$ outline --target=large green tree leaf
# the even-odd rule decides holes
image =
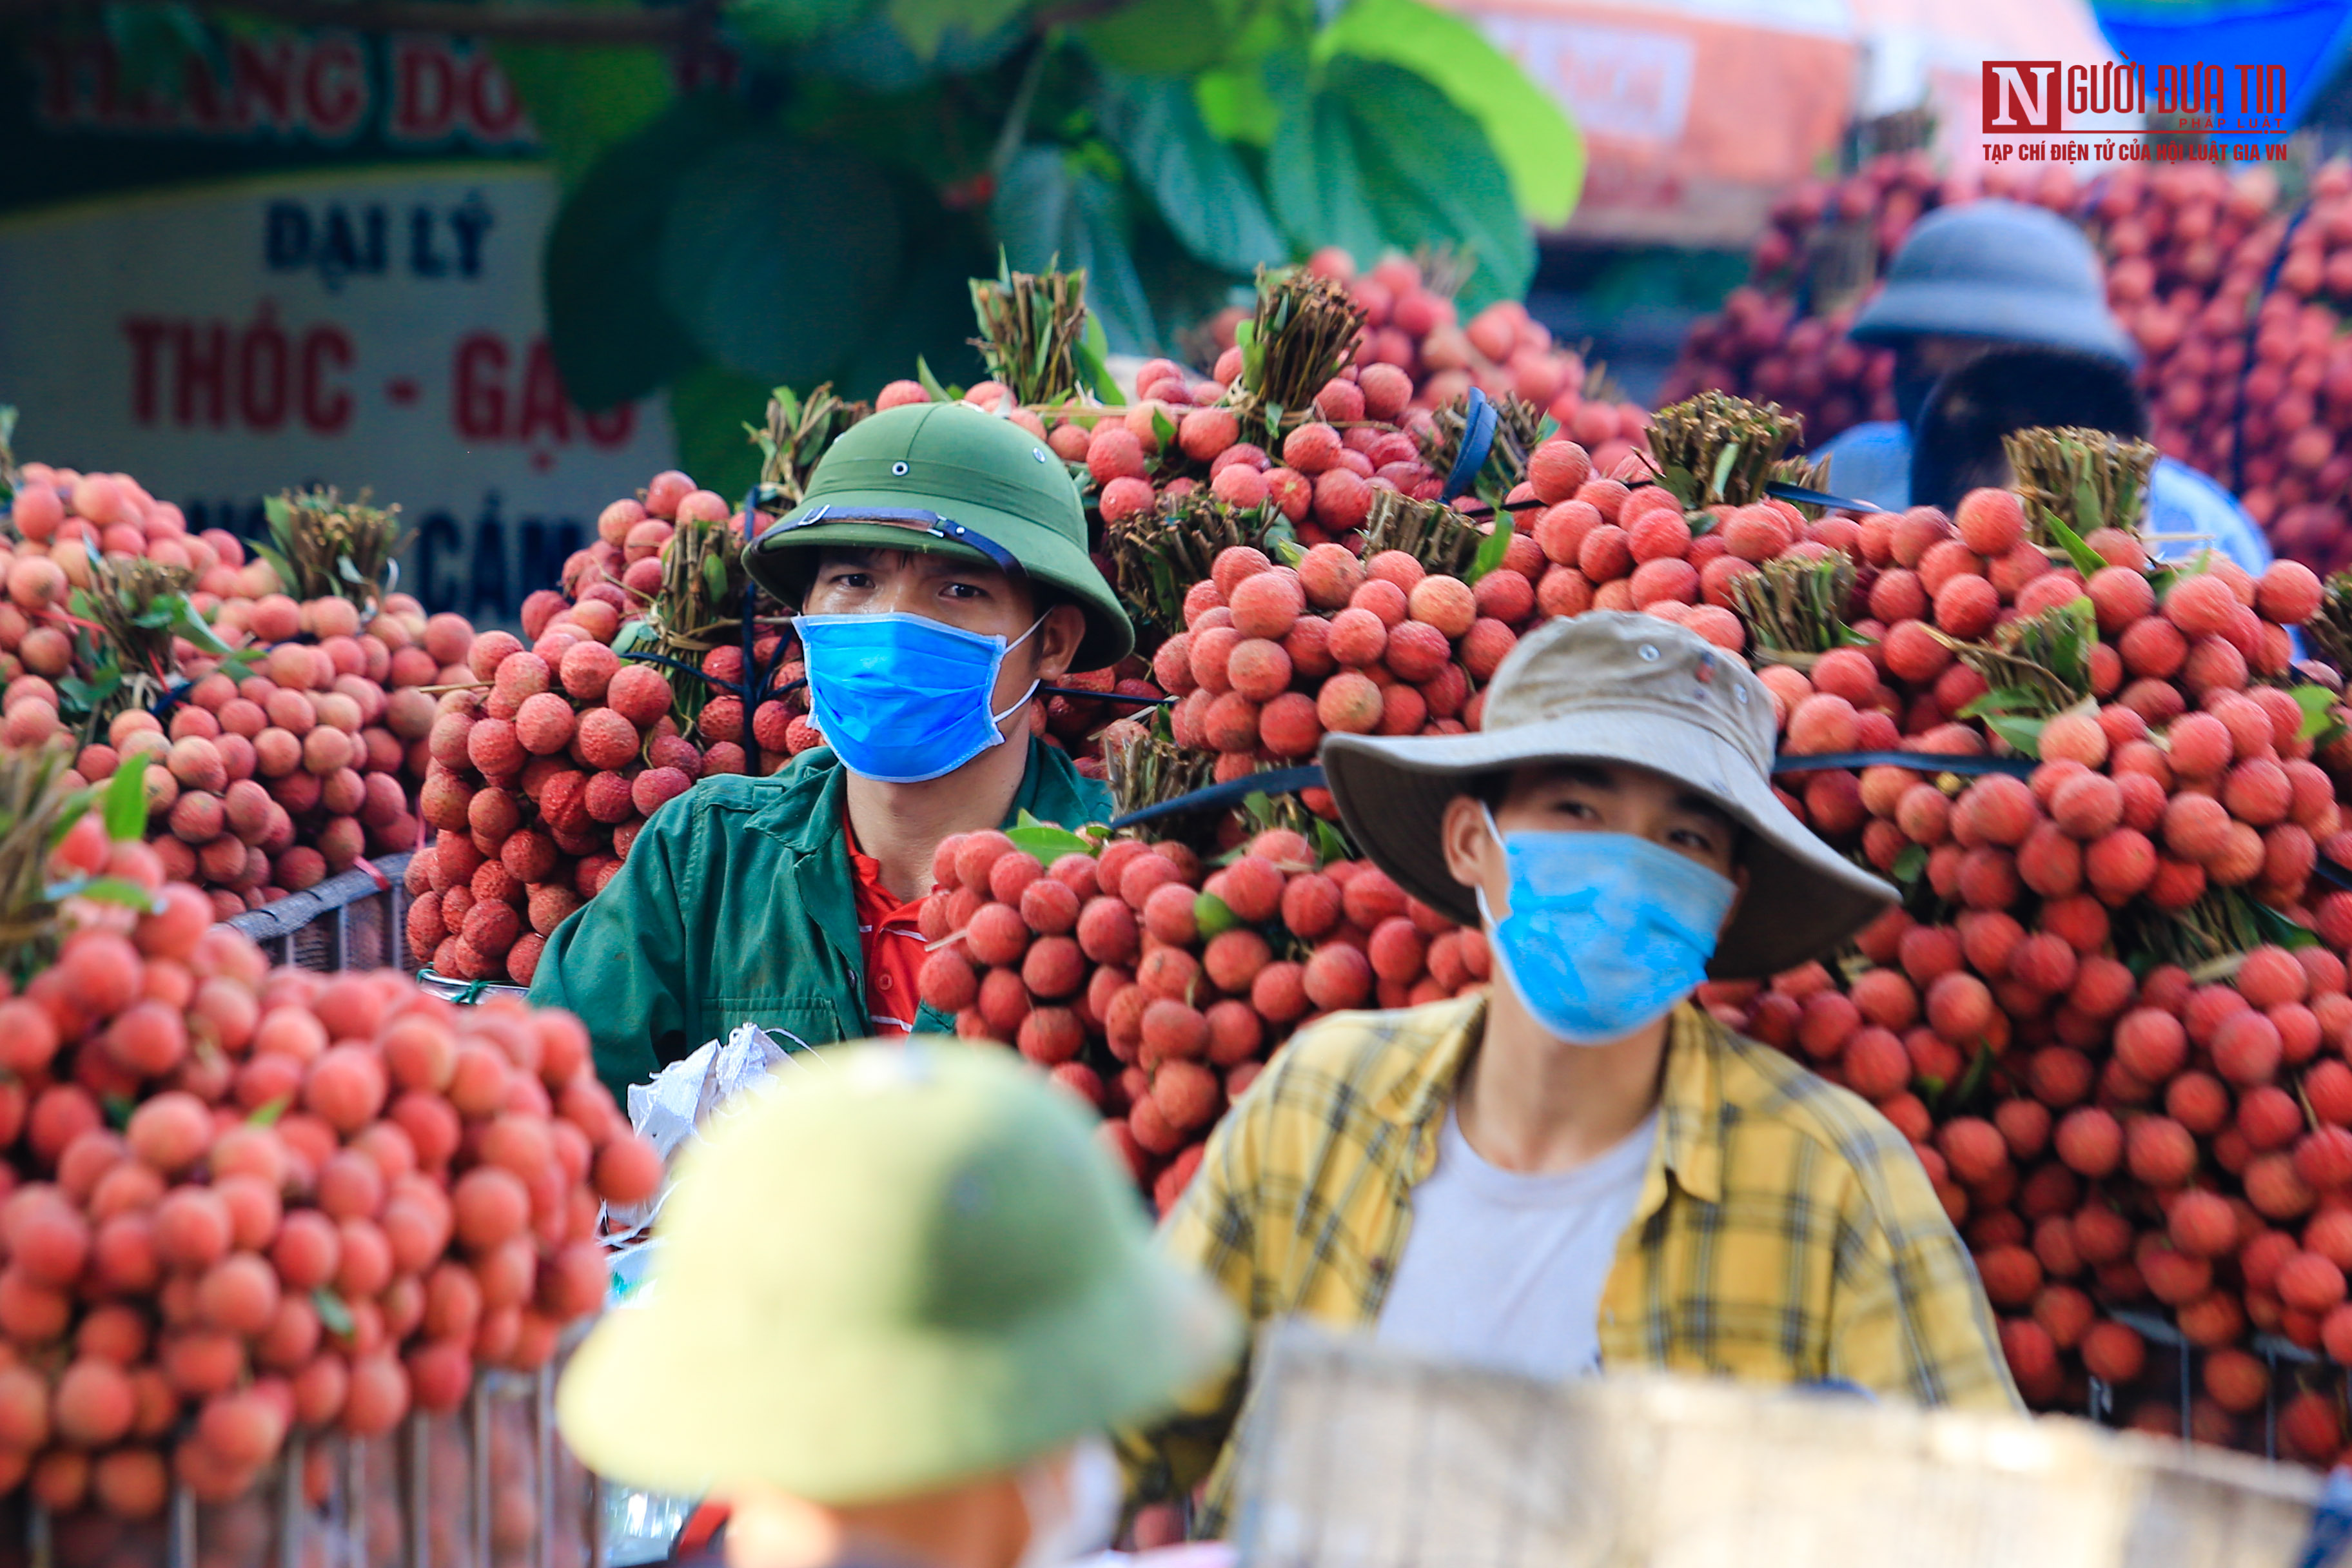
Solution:
[[[1323,90],[1348,104],[1366,193],[1388,241],[1408,251],[1425,244],[1451,243],[1475,255],[1477,265],[1463,291],[1463,306],[1473,310],[1501,298],[1521,298],[1532,279],[1536,259],[1533,235],[1514,201],[1508,176],[1480,127],[1423,77],[1393,66],[1340,56],[1327,66]]]
[[[1280,110],[1266,85],[1263,69],[1255,61],[1242,65],[1217,68],[1199,74],[1192,82],[1196,102],[1212,133],[1225,141],[1265,149],[1271,144],[1279,124]]]
[[[1255,185],[1232,148],[1211,133],[1196,104],[1189,82],[1178,78],[1149,78],[1106,72],[1101,81],[1097,108],[1105,132],[1126,160],[1133,182],[1151,198],[1167,226],[1194,257],[1228,270],[1248,274],[1260,265],[1278,264],[1287,258],[1287,249]]]
[[[1295,59],[1280,58],[1266,62],[1266,84],[1279,113],[1268,157],[1268,187],[1275,212],[1296,248],[1305,250],[1337,244],[1368,263],[1380,258],[1387,237],[1368,197],[1357,150],[1353,118],[1347,103],[1335,95],[1308,88],[1305,68]]]
[[[664,231],[679,171],[728,136],[732,114],[724,101],[698,98],[679,102],[639,132],[605,150],[571,190],[549,231],[542,253],[543,290],[551,352],[568,392],[584,409],[604,409],[652,392],[701,359],[680,319],[663,304],[658,285],[655,238]]]
[[[886,0],[885,15],[918,56],[929,59],[938,55],[952,35],[960,34],[968,39],[981,39],[997,32],[1026,11],[1032,0]]]
[[[1417,0],[1350,0],[1344,11],[1315,38],[1316,59],[1325,64],[1341,54],[1399,66],[1426,79],[1482,127],[1494,152],[1508,174],[1521,213],[1538,224],[1556,227],[1567,222],[1581,189],[1585,161],[1580,135],[1560,105],[1463,16]]]
[[[814,72],[882,95],[905,94],[937,80],[986,71],[1013,52],[1029,34],[1017,20],[977,36],[954,27],[944,32],[929,53],[919,52],[887,13],[877,14],[803,48],[792,49],[781,63],[794,72]]]
[[[833,374],[853,353],[896,296],[905,244],[898,196],[890,181],[871,164],[843,151],[762,135],[744,135],[713,149],[677,179],[676,197],[656,248],[661,300],[690,333],[704,357],[771,384],[809,384]]]
[[[912,377],[919,357],[945,384],[971,385],[985,376],[984,365],[971,341],[975,326],[969,288],[971,276],[992,273],[996,259],[967,217],[935,213],[926,218],[897,297],[836,376],[836,390],[845,396],[869,398],[890,381]]]
[[[771,388],[764,381],[719,365],[705,364],[683,374],[670,386],[668,399],[679,467],[705,488],[737,501],[759,477],[761,452],[749,439],[744,425],[763,426]]]
[[[1240,5],[1236,0],[1134,0],[1073,29],[1096,59],[1116,70],[1148,75],[1190,76],[1217,64],[1231,51]]]
[[[791,50],[835,35],[866,18],[874,9],[875,0],[723,0],[722,16],[745,43],[758,49]]]
[[[502,43],[495,50],[499,65],[514,86],[566,187],[575,184],[606,151],[652,124],[676,100],[673,70],[659,50],[650,47],[587,47]]]
[[[1477,265],[1463,292],[1466,309],[1522,295],[1534,274],[1533,236],[1519,214],[1506,173],[1479,125],[1423,78],[1394,66],[1340,54],[1326,64],[1311,91],[1285,86],[1274,68],[1268,81],[1284,113],[1270,153],[1268,180],[1277,215],[1297,247],[1339,245],[1367,262],[1390,248],[1446,244],[1475,257]]]
[[[1160,336],[1132,258],[1118,191],[1099,174],[1056,149],[1032,146],[1016,154],[999,184],[990,208],[992,225],[1009,264],[1016,270],[1039,273],[1055,268],[1083,268],[1087,275],[1087,300],[1115,353],[1158,353]]]

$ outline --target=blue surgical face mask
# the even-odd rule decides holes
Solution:
[[[1614,1042],[1660,1017],[1700,984],[1737,893],[1735,883],[1675,851],[1629,835],[1589,832],[1498,831],[1489,810],[1486,825],[1506,853],[1509,877],[1509,913],[1497,923],[1481,887],[1475,892],[1502,976],[1535,1019],[1551,1035],[1571,1043],[1596,1046]]]
[[[944,776],[1004,739],[1001,724],[1027,702],[1037,683],[1001,714],[991,706],[1000,668],[1007,652],[1034,633],[1043,617],[1009,645],[1002,637],[978,635],[919,615],[895,613],[802,616],[793,622],[803,646],[814,723],[845,766],[856,774],[885,783],[915,783]]]

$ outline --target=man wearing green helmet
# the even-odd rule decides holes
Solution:
[[[1116,1425],[1157,1416],[1238,1349],[1238,1319],[1211,1287],[1160,1253],[1132,1189],[1095,1140],[1087,1110],[1009,1053],[922,1039],[901,1047],[853,1046],[776,1082],[718,1124],[687,1157],[654,1233],[660,1250],[641,1296],[605,1316],[572,1361],[557,1391],[557,1419],[568,1446],[599,1475],[673,1494],[708,1497],[730,1510],[723,1547],[730,1568],[1051,1568],[1108,1545],[1120,1508],[1120,1476],[1103,1434]]]
[[[551,934],[531,989],[534,1004],[567,1007],[588,1022],[600,1075],[615,1093],[744,1023],[759,1024],[788,1047],[952,1026],[919,1008],[915,983],[924,947],[918,925],[936,845],[950,835],[1013,824],[1021,813],[1071,828],[1109,816],[1108,791],[1031,732],[1035,692],[1068,671],[1112,666],[1132,648],[1132,626],[1088,555],[1082,501],[1060,459],[1016,425],[963,404],[922,404],[878,413],[841,436],[817,467],[803,505],[746,544],[745,563],[761,585],[795,609],[815,722],[826,741],[767,778],[709,777],[651,818],[607,888]]]

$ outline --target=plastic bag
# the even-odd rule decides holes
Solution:
[[[650,1082],[628,1086],[628,1111],[633,1128],[655,1146],[667,1167],[674,1167],[678,1152],[706,1126],[750,1094],[773,1082],[774,1070],[794,1055],[758,1025],[747,1023],[737,1026],[724,1041],[713,1040],[662,1069]],[[643,1242],[669,1191],[667,1182],[642,1205],[607,1206],[605,1243],[615,1249]],[[803,1051],[810,1047],[788,1032],[785,1037]],[[640,1274],[645,1258],[637,1258],[628,1274]]]

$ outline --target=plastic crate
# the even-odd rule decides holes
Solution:
[[[254,938],[272,963],[325,973],[386,968],[414,971],[421,961],[411,953],[406,937],[406,919],[410,898],[403,882],[411,856],[405,852],[373,860],[373,873],[358,868],[330,878],[311,888],[225,922]]]

